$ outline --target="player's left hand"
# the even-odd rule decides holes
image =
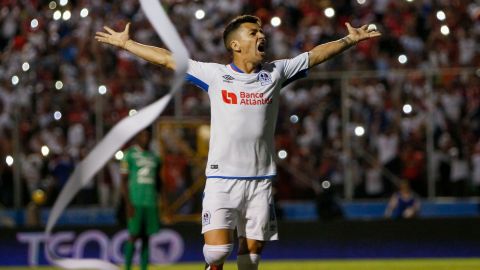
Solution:
[[[355,28],[350,25],[350,23],[346,22],[345,24],[349,33],[348,36],[351,39],[356,43],[360,42],[360,41],[364,40],[381,36],[381,33],[376,29],[372,30],[368,30],[368,26],[367,24],[362,26],[358,28]]]

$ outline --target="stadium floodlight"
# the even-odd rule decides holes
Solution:
[[[366,2],[366,0],[357,0],[357,3],[361,5],[365,4]]]
[[[271,18],[270,23],[273,27],[277,27],[281,25],[282,21],[278,16],[275,16]]]
[[[115,159],[120,161],[121,160],[123,159],[124,155],[123,151],[120,150],[116,152],[115,155]]]
[[[408,62],[408,59],[406,55],[403,54],[398,57],[398,61],[400,64],[404,64]]]
[[[278,157],[281,159],[285,159],[288,155],[287,151],[282,149],[283,150],[278,151]]]
[[[64,6],[68,4],[68,0],[60,0],[59,3],[61,6]]]
[[[106,86],[104,85],[100,85],[98,88],[98,92],[101,96],[102,95],[106,94],[107,90]]]
[[[9,165],[9,167],[13,165],[14,161],[13,157],[11,155],[7,155],[5,161],[7,165],[8,167]]]
[[[443,21],[446,19],[446,15],[444,11],[440,10],[438,12],[437,10],[436,16],[438,20]]]
[[[324,12],[325,16],[329,18],[331,18],[335,16],[335,10],[331,7],[329,7],[325,9]]]
[[[24,62],[22,65],[22,70],[25,72],[29,70],[30,68],[30,66],[28,62]]]
[[[83,8],[80,12],[80,16],[83,18],[87,17],[89,14],[89,10],[87,8]]]
[[[199,9],[195,12],[195,16],[197,20],[200,20],[204,18],[205,16],[206,15],[204,10],[203,9]]]
[[[294,124],[299,122],[299,118],[298,116],[294,114],[295,115],[291,115],[290,118],[290,122]]]
[[[406,114],[410,114],[413,110],[412,106],[409,104],[404,104],[402,110],[403,108],[403,112]]]
[[[331,185],[330,181],[326,180],[321,183],[323,189],[328,189],[332,186]]]
[[[364,135],[365,134],[365,130],[364,127],[360,126],[356,126],[358,127],[355,127],[354,132],[356,136],[360,137]]]
[[[62,16],[62,18],[64,21],[68,21],[71,17],[71,12],[68,10],[64,11],[64,12]]]
[[[49,146],[43,145],[41,148],[41,152],[44,157],[48,156],[48,155],[50,151],[51,150],[47,147]]]
[[[405,0],[408,2],[413,2],[415,0]]]
[[[57,121],[59,121],[62,117],[62,113],[59,111],[55,111],[53,117],[54,115],[54,119]]]
[[[31,28],[34,29],[37,27],[38,27],[39,23],[37,19],[35,18],[31,20],[30,25]]]
[[[55,87],[57,90],[61,90],[63,87],[63,82],[61,81],[56,81],[55,83]]]
[[[132,116],[136,114],[137,112],[137,110],[133,109],[132,108],[129,112],[129,116]]]
[[[55,1],[51,1],[49,4],[49,8],[53,10],[54,9],[58,6],[57,5]]]
[[[56,10],[53,14],[53,18],[55,21],[59,20],[62,16],[62,14],[60,10]]]
[[[13,75],[15,76],[12,76],[11,81],[12,85],[17,85],[19,82],[19,77],[17,75]]]
[[[448,26],[447,25],[443,25],[442,27],[441,25],[440,32],[445,36],[446,36],[450,34],[450,30]]]

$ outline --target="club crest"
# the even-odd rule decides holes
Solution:
[[[258,82],[259,80],[262,86],[270,84],[272,84],[272,79],[270,73],[269,73],[265,71],[260,71],[258,75]]]
[[[211,216],[210,212],[209,211],[205,211],[202,215],[202,225],[204,226],[210,224]]]

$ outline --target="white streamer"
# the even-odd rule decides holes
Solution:
[[[77,193],[92,180],[93,176],[103,167],[120,148],[139,132],[151,124],[163,111],[171,99],[175,92],[177,92],[183,84],[188,65],[189,54],[173,25],[168,18],[158,0],[140,0],[141,7],[157,33],[172,53],[176,64],[175,78],[169,93],[160,99],[139,111],[137,114],[123,119],[110,130],[107,134],[75,169],[55,202],[47,222],[45,233],[47,241],[46,250],[46,254],[51,260],[53,264],[66,269],[88,269],[119,270],[118,266],[106,261],[98,259],[77,259],[61,258],[52,251],[48,242],[53,228],[58,219],[66,207]]]

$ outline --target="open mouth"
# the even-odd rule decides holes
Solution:
[[[261,53],[265,53],[266,46],[265,42],[260,42],[258,45],[257,50]]]

